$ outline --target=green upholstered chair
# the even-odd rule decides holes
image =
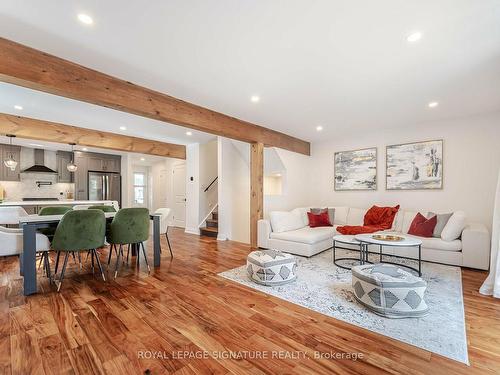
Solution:
[[[56,273],[58,267],[59,257],[61,252],[65,252],[65,257],[58,287],[59,292],[64,277],[69,253],[79,252],[81,250],[91,250],[93,268],[95,259],[104,281],[105,279],[104,273],[96,249],[103,246],[105,239],[106,221],[104,213],[100,210],[82,210],[68,211],[59,222],[52,243],[52,248],[57,252],[56,265]]]
[[[38,215],[42,216],[53,215],[63,215],[67,212],[73,209],[71,208],[73,207],[65,206],[46,206],[48,207],[44,207],[39,211]],[[55,225],[48,228],[44,228],[39,230],[40,233],[44,234],[49,237],[49,240],[52,240],[53,236],[55,232],[56,225]]]
[[[116,212],[116,211],[114,207],[109,205],[97,205],[93,206],[90,206],[89,209],[96,209],[100,210],[104,212]]]
[[[110,225],[110,229],[107,240],[111,245],[108,261],[108,265],[111,260],[113,247],[117,256],[114,276],[116,279],[120,257],[123,257],[123,245],[128,245],[128,251],[130,251],[130,245],[137,245],[137,264],[139,264],[139,258],[140,249],[141,247],[149,273],[150,270],[143,242],[149,238],[149,231],[150,223],[149,210],[146,208],[126,208],[118,211],[114,217]],[[128,261],[128,252],[127,259]]]

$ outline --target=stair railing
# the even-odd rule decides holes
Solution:
[[[218,179],[218,176],[216,176],[212,182],[205,188],[204,192],[207,192],[215,183]]]

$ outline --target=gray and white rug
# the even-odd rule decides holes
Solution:
[[[468,359],[461,278],[461,272],[459,267],[447,266],[423,262],[422,267],[423,277],[428,283],[425,299],[431,310],[427,316],[420,318],[392,319],[382,317],[371,312],[355,301],[351,286],[351,273],[334,265],[332,261],[332,250],[328,250],[311,258],[297,257],[297,280],[291,284],[270,287],[256,284],[248,278],[245,265],[219,274],[221,276],[252,288],[324,314],[441,355],[468,364]],[[345,256],[347,252],[342,253],[337,256]],[[353,252],[350,256],[357,256]]]

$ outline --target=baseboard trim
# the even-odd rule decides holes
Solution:
[[[201,235],[200,234],[199,228],[185,228],[185,233],[197,235]]]

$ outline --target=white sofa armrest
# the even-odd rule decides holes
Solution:
[[[268,249],[269,247],[268,242],[270,238],[270,235],[272,231],[270,221],[265,219],[260,219],[258,222],[258,247]]]
[[[463,258],[462,262],[462,266],[467,267],[485,270],[489,269],[490,255],[490,234],[485,225],[478,223],[473,223],[466,226],[462,233],[462,254]]]

